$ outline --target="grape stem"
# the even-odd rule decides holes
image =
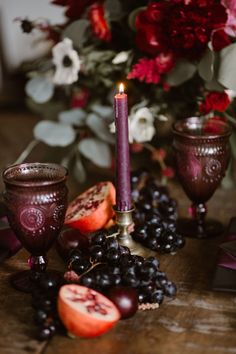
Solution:
[[[90,257],[90,260],[89,260],[91,264],[92,264],[90,268],[80,275],[80,277],[88,273],[98,265],[103,264],[107,264],[103,262],[97,262],[97,263],[92,261]]]
[[[117,237],[115,236],[119,235],[119,232],[115,232],[117,233],[114,233],[110,235],[106,236],[106,238]]]

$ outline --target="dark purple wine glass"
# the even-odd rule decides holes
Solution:
[[[31,269],[14,274],[11,278],[12,285],[19,290],[27,292],[31,292],[41,275],[46,270],[47,262],[46,253],[50,248],[58,235],[63,225],[67,204],[67,197],[68,191],[65,183],[67,178],[67,169],[62,166],[51,163],[26,163],[9,167],[3,172],[3,180],[5,184],[4,199],[8,212],[8,218],[10,225],[23,246],[32,254],[28,261]]]
[[[193,203],[191,209],[193,219],[179,219],[178,224],[178,231],[183,235],[201,238],[215,236],[223,232],[222,224],[218,221],[205,219],[207,211],[205,203],[211,198],[225,174],[230,157],[230,148],[229,139],[231,132],[230,126],[224,121],[213,119],[207,120],[197,117],[192,117],[187,119],[181,120],[175,123],[173,129],[174,138],[173,145],[177,174],[181,184],[186,194]]]

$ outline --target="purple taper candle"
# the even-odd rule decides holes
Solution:
[[[128,109],[127,96],[124,92],[124,85],[120,83],[119,93],[115,95],[114,101],[115,115],[116,137],[116,207],[118,211],[126,211],[132,209],[131,193],[130,172],[129,142],[128,123]]]

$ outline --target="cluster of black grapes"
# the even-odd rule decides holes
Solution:
[[[40,279],[37,282],[37,286],[32,293],[32,305],[35,310],[34,319],[36,325],[38,329],[37,334],[37,338],[40,340],[46,340],[50,338],[57,333],[61,333],[65,331],[63,326],[58,316],[57,309],[57,300],[58,292],[60,287],[63,283],[63,278],[57,274],[54,275],[46,273],[41,275]]]
[[[90,244],[87,254],[77,249],[72,250],[69,260],[69,269],[73,270],[80,276],[79,283],[87,287],[92,288],[105,294],[112,288],[116,286],[123,286],[135,288],[138,294],[139,303],[156,303],[161,304],[165,296],[174,297],[176,293],[176,287],[174,283],[168,280],[166,274],[159,269],[159,263],[158,259],[151,257],[145,259],[140,256],[130,254],[129,248],[119,245],[115,237],[108,235],[106,231],[100,231],[91,237]]]
[[[184,238],[176,232],[177,208],[176,200],[171,198],[166,187],[158,185],[155,179],[145,171],[139,170],[140,171],[133,172],[131,176],[132,196],[135,206],[135,210],[133,216],[135,225],[135,229],[132,235],[134,240],[155,251],[159,251],[163,253],[172,253],[183,247],[185,243]]]

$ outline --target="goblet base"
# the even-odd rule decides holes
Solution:
[[[10,276],[10,284],[17,290],[26,293],[31,293],[36,289],[38,288],[38,284],[37,280],[33,280],[32,277],[32,271],[30,270],[25,270],[16,273]],[[56,278],[61,279],[62,279],[62,275],[63,274],[58,271],[54,270],[47,270],[44,274],[51,275]]]
[[[222,234],[224,230],[224,228],[222,224],[216,220],[212,219],[208,219],[205,221],[203,230],[199,230],[199,226],[196,220],[188,218],[179,218],[177,222],[177,232],[182,235],[186,237],[202,239],[210,238],[218,236]]]

